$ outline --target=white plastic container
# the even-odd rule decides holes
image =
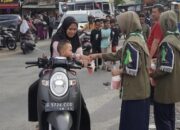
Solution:
[[[88,73],[90,75],[94,73],[95,65],[94,61],[92,61],[91,64],[91,66],[87,67]]]
[[[156,64],[152,62],[151,64],[151,68],[152,70],[156,70]]]
[[[116,75],[118,76],[112,76],[111,83],[111,89],[120,89],[121,87],[121,79],[120,75]]]

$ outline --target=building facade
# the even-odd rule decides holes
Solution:
[[[11,12],[11,14],[15,13],[19,13],[20,8],[20,4],[18,0],[0,0],[0,14],[10,14]]]

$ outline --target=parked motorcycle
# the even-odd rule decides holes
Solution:
[[[6,47],[10,50],[15,50],[17,46],[16,42],[16,38],[15,38],[14,34],[16,30],[17,29],[13,28],[0,27],[0,48],[6,48]]]
[[[35,46],[36,46],[35,43],[33,36],[31,33],[27,33],[23,34],[21,32],[21,34],[20,38],[21,36],[20,41],[21,49],[24,55],[25,54],[26,54],[34,50]]]
[[[34,62],[26,62],[27,65],[31,65],[27,67],[36,66],[40,67],[38,68],[43,68],[43,69],[40,74],[40,79],[32,85],[36,87],[37,90],[37,103],[31,102],[33,104],[29,103],[29,109],[33,108],[33,110],[28,112],[33,114],[37,111],[38,118],[39,124],[39,130],[86,130],[90,130],[90,122],[89,115],[87,109],[83,106],[85,106],[85,104],[80,91],[80,87],[76,74],[77,73],[71,69],[81,69],[82,65],[78,62],[74,60],[67,60],[67,59],[63,57],[60,57],[56,58],[49,58],[51,59],[43,58],[38,58],[38,60]],[[37,121],[36,120],[33,116],[32,118],[29,118],[29,120]],[[31,94],[33,99],[35,94]],[[82,124],[86,127],[83,127],[79,124]],[[35,104],[36,108],[35,109],[33,103]],[[36,85],[34,84],[38,84],[37,88]]]
[[[82,45],[83,53],[85,55],[89,55],[92,51],[92,46],[90,40],[90,32],[85,32],[85,31],[81,33],[79,37],[80,41]]]

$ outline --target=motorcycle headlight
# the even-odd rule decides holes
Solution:
[[[59,72],[57,72],[53,74],[50,80],[50,89],[52,93],[56,96],[63,96],[68,90],[68,78],[65,73]]]

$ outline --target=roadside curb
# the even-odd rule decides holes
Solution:
[[[10,51],[6,48],[4,48],[0,49],[0,58],[6,56],[11,56],[22,52],[22,50],[20,48],[20,44],[18,41],[16,50]],[[36,44],[36,45],[38,48],[41,47],[45,46],[49,44],[50,46],[51,39],[45,39],[47,40],[38,41]]]

